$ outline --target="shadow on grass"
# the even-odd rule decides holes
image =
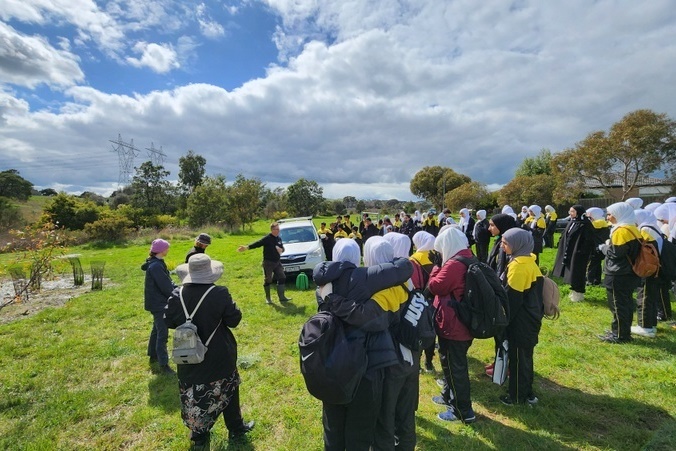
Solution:
[[[173,375],[155,374],[148,384],[149,396],[148,405],[161,408],[166,412],[169,413],[175,412],[180,410],[180,401],[177,376]]]
[[[448,443],[466,449],[577,449],[591,448],[625,450],[645,449],[656,450],[676,450],[676,421],[665,409],[631,399],[587,393],[576,388],[564,386],[536,374],[534,389],[540,401],[536,406],[504,406],[498,398],[507,391],[508,381],[501,387],[494,385],[488,377],[483,376],[483,362],[470,357],[469,362],[473,401],[483,407],[488,412],[483,415],[478,415],[476,423],[471,426],[474,433],[456,437]],[[434,435],[444,440],[433,426],[437,423],[433,419],[430,427]],[[665,343],[652,342],[655,347],[664,348]],[[666,343],[668,347],[673,349],[673,343]],[[478,434],[482,439],[472,438]]]
[[[273,303],[272,306],[276,311],[285,315],[302,316],[304,317],[307,316],[306,309],[307,311],[307,305],[298,305],[294,304],[293,300],[286,303],[282,304]]]

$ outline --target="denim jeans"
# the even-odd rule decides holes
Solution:
[[[148,344],[148,355],[152,358],[156,358],[160,366],[167,365],[169,360],[168,357],[167,345],[168,339],[168,329],[164,320],[164,311],[158,312],[151,312],[153,316],[153,325]]]

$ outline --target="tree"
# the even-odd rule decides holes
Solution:
[[[225,183],[225,177],[221,175],[214,177],[206,177],[201,184],[197,186],[187,200],[187,206],[186,211],[188,222],[192,227],[199,227],[208,224],[221,224],[225,222],[227,214],[226,208],[228,200],[228,189]]]
[[[357,204],[357,200],[355,197],[351,196],[345,196],[342,200],[346,208],[350,209],[351,208],[355,208],[356,204]]]
[[[287,198],[288,206],[292,214],[296,216],[311,216],[320,211],[321,206],[324,201],[323,194],[323,189],[318,185],[316,181],[311,181],[301,178],[287,188]]]
[[[61,193],[52,198],[44,208],[44,212],[47,217],[47,221],[42,222],[50,222],[59,228],[64,228],[72,230],[80,230],[84,229],[85,225],[97,221],[101,213],[101,209],[95,204],[88,200],[84,200],[72,195]]]
[[[612,125],[609,132],[599,131],[592,132],[572,149],[567,149],[554,157],[552,163],[557,181],[556,201],[570,196],[571,192],[580,193],[585,191],[587,181],[595,181],[609,194],[609,188],[618,180],[622,186],[622,201],[642,178],[662,169],[670,170],[676,162],[676,123],[665,114],[658,114],[650,110],[637,110],[626,115],[619,121]]]
[[[259,203],[264,191],[264,185],[259,179],[255,178],[247,179],[242,174],[238,174],[232,186],[228,187],[227,194],[227,209],[226,222],[235,228],[241,226],[251,225],[257,218],[259,211]]]
[[[32,192],[33,184],[19,175],[19,171],[12,169],[0,172],[0,196],[3,197],[25,201],[31,196]]]
[[[0,196],[0,230],[6,230],[16,226],[21,222],[22,218],[18,207],[11,202],[6,198]]]
[[[365,209],[366,211],[366,205],[364,201],[362,200],[360,200],[356,202],[356,207],[355,207],[357,212],[363,212]]]
[[[133,189],[132,204],[134,207],[142,209],[149,213],[167,213],[172,211],[173,189],[171,185],[165,178],[171,173],[165,170],[162,165],[154,165],[151,161],[146,161],[138,168],[136,168],[136,175],[132,178],[131,188]]]
[[[340,200],[336,200],[332,202],[331,207],[331,212],[336,215],[342,215],[347,214],[347,209],[345,204]]]
[[[551,175],[552,171],[551,167],[552,157],[551,152],[547,149],[542,149],[536,157],[530,158],[525,158],[521,164],[517,169],[514,176],[532,176],[544,174]]]
[[[439,166],[427,166],[416,173],[410,183],[410,187],[411,193],[428,201],[434,206],[440,208],[443,204],[444,193],[449,192],[465,183],[471,182],[470,178],[464,175],[459,174],[452,169]]]
[[[489,210],[494,209],[494,198],[484,185],[478,182],[469,182],[457,187],[446,195],[446,206],[453,211],[458,211],[463,208],[468,208],[474,210],[484,209]]]
[[[55,196],[59,193],[57,191],[52,188],[45,188],[47,189],[40,190],[39,193],[43,196]]]
[[[180,186],[187,195],[193,192],[195,188],[201,184],[204,178],[205,172],[206,159],[199,154],[195,154],[193,150],[189,150],[187,155],[179,158],[179,172],[178,176]]]
[[[273,190],[265,189],[261,201],[263,205],[263,213],[265,217],[270,219],[277,218],[282,218],[282,212],[286,212],[287,208],[287,198],[285,188],[278,187]]]
[[[497,198],[499,205],[511,205],[517,212],[522,205],[529,206],[535,204],[544,207],[545,205],[553,203],[553,193],[557,182],[550,175],[541,174],[533,176],[519,176],[514,178],[499,191]]]

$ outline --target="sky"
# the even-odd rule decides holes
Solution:
[[[446,166],[494,189],[508,182],[521,162],[547,148],[554,153],[570,148],[594,130],[606,130],[630,111],[646,108],[676,119],[676,9],[672,0],[570,0],[563,2],[520,0],[255,0],[229,1],[147,0],[1,0],[0,5],[0,170],[16,169],[37,187],[76,193],[91,191],[108,196],[138,165],[160,155],[172,181],[178,178],[178,160],[190,150],[206,158],[207,175],[223,174],[229,182],[239,174],[260,179],[270,188],[285,186],[303,177],[321,184],[326,198],[390,199],[415,200],[408,186],[414,174],[426,166]],[[135,152],[110,141],[134,144]]]

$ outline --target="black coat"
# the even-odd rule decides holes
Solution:
[[[172,281],[168,270],[164,260],[153,257],[149,257],[140,268],[145,271],[144,296],[144,304],[145,310],[152,312],[160,312],[164,311],[168,299],[176,285]]]
[[[564,283],[583,287],[585,283],[587,266],[591,252],[594,248],[595,242],[593,234],[593,227],[591,223],[586,217],[581,220],[575,219],[570,220],[560,238],[553,273],[554,276],[563,277]]]
[[[390,263],[363,268],[358,268],[348,262],[325,262],[318,264],[313,273],[313,279],[318,286],[332,282],[334,295],[327,296],[327,305],[319,307],[329,310],[353,328],[352,333],[357,332],[363,333],[366,343],[369,362],[368,369],[373,370],[393,365],[399,363],[398,354],[388,329],[395,314],[397,319],[400,312],[385,312],[371,297],[377,292],[406,282],[413,273],[412,263],[407,259],[402,258]]]
[[[228,289],[223,286],[216,286],[205,298],[192,321],[197,327],[199,336],[205,345],[211,334],[216,331],[208,347],[208,351],[203,362],[199,364],[191,364],[177,365],[178,377],[181,382],[193,384],[208,383],[220,380],[233,374],[236,369],[237,355],[237,344],[235,338],[230,329],[236,327],[241,320],[242,316],[241,312],[233,301]],[[165,322],[169,328],[175,328],[185,322],[186,318],[179,297],[179,288],[176,288],[169,299],[165,316]],[[201,297],[212,284],[194,284],[190,283],[183,286],[183,297],[188,313],[192,313]]]

